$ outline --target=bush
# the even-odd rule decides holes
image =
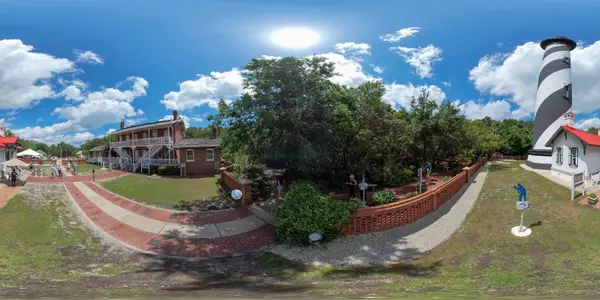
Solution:
[[[591,193],[591,195],[590,193],[588,197],[591,198],[596,198],[597,197],[595,193]]]
[[[373,177],[372,179],[376,182],[380,182],[388,186],[393,186],[402,184],[410,181],[414,173],[413,171],[408,168],[402,168],[389,166],[385,166],[373,172]]]
[[[157,168],[158,175],[165,176],[176,175],[180,175],[180,169],[179,167],[169,166],[161,166]]]
[[[289,191],[285,196],[276,213],[276,221],[277,239],[279,243],[291,245],[309,245],[308,235],[314,232],[318,232],[324,235],[326,241],[331,240],[340,234],[339,228],[347,222],[352,211],[362,206],[362,203],[352,202],[347,202],[332,200],[323,194],[317,191],[314,186],[309,183],[296,183],[291,186]]]
[[[378,205],[381,205],[393,202],[395,199],[395,197],[393,193],[389,191],[381,191],[373,193],[372,201]]]

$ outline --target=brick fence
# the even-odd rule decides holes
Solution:
[[[248,183],[243,183],[236,179],[232,174],[225,170],[221,170],[221,179],[223,183],[231,190],[238,189],[242,192],[242,200],[241,198],[242,205],[250,205],[253,203],[252,198],[252,194],[251,185]]]
[[[468,182],[472,177],[487,160],[482,158],[470,167],[466,168],[448,181],[420,195],[396,202],[374,207],[361,208],[357,210],[351,215],[348,223],[340,228],[345,235],[353,235],[387,230],[412,223],[436,210],[445,203]]]

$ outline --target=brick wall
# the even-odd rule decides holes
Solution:
[[[387,230],[412,223],[436,210],[450,199],[455,193],[459,191],[464,184],[469,182],[470,178],[476,173],[486,160],[480,159],[470,167],[466,168],[448,181],[435,188],[424,193],[404,200],[379,206],[363,208],[357,210],[351,215],[348,223],[341,228],[342,232],[347,235],[353,235]]]
[[[212,175],[217,174],[219,170],[220,166],[220,148],[181,148],[180,162],[185,164],[184,176],[189,176]],[[206,149],[214,149],[214,161],[206,161]],[[194,162],[187,162],[187,150],[194,150]]]
[[[243,184],[239,181],[230,173],[224,170],[221,173],[221,177],[222,183],[226,185],[230,190],[239,189],[242,193],[242,199],[241,201],[244,206],[250,205],[254,202],[252,201],[251,184]]]

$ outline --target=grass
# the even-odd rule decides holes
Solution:
[[[218,196],[218,189],[217,182],[220,176],[218,175],[210,177],[200,178],[158,178],[137,174],[131,174],[131,175],[104,182],[103,186],[109,190],[124,197],[148,204],[163,207],[171,207],[181,200],[185,200],[189,201],[203,199],[209,199]]]
[[[378,290],[382,293],[407,293],[423,295],[462,294],[469,295],[494,294],[511,295],[542,295],[581,293],[595,293],[600,276],[600,212],[570,201],[570,191],[536,174],[524,170],[516,163],[504,165],[496,165],[491,168],[478,201],[460,229],[445,243],[419,258],[387,266],[356,268],[342,268],[309,266],[270,254],[263,256],[262,264],[292,281],[313,280],[367,280],[388,279]],[[519,224],[520,215],[515,206],[517,192],[511,187],[519,182],[527,188],[531,209],[525,213],[525,225],[536,223],[540,225],[532,227],[533,234],[525,239],[511,236],[510,229]]]
[[[58,201],[33,207],[26,203],[18,194],[0,211],[0,283],[26,285],[27,281],[54,280],[77,280],[89,276],[89,269],[88,264],[98,262],[98,257],[102,254],[103,248],[101,244],[92,238],[81,228],[79,224],[69,219],[68,208],[64,203]],[[112,274],[119,273],[118,266],[106,271]]]
[[[92,170],[95,170],[95,173],[103,172],[105,170],[101,170],[102,166],[98,165],[91,164],[87,163],[83,163],[78,165],[78,175],[85,175],[92,174]]]

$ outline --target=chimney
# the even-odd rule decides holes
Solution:
[[[121,121],[120,124],[120,129],[124,129],[125,128],[125,124],[124,121]]]
[[[564,125],[568,125],[572,127],[574,126],[574,119],[576,114],[572,112],[568,112],[564,114]]]
[[[177,110],[173,110],[173,120],[178,120],[178,114]]]

